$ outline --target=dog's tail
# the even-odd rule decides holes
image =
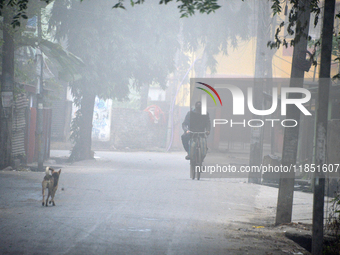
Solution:
[[[45,174],[47,177],[49,174],[49,167],[46,167]]]
[[[45,174],[46,176],[50,175],[49,170],[53,171],[55,169],[49,168],[51,167],[46,167]]]

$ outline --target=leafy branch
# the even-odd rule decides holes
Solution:
[[[181,18],[184,17],[188,17],[194,15],[196,10],[197,12],[203,13],[210,14],[208,13],[214,12],[221,7],[221,6],[217,4],[217,0],[176,0],[176,2],[180,4],[177,7],[179,10],[181,14]],[[120,8],[125,9],[124,2],[124,0],[119,0],[118,3],[113,6],[113,8]],[[143,4],[145,0],[131,0],[130,2],[131,6],[133,6],[137,4]],[[173,1],[174,0],[160,0],[159,4],[166,4]]]
[[[311,39],[306,28],[308,27],[308,23],[302,24],[299,23],[299,15],[306,11],[305,7],[310,9],[310,13],[315,15],[313,24],[315,28],[318,23],[321,9],[318,5],[319,1],[317,0],[311,0],[310,5],[307,7],[302,5],[300,0],[291,0],[289,1],[291,8],[288,14],[288,22],[281,22],[277,28],[274,38],[274,41],[269,41],[267,44],[268,47],[273,48],[280,48],[281,44],[283,47],[294,46],[300,40],[301,36],[306,37],[309,42]],[[280,0],[272,0],[272,4],[271,8],[273,13],[273,16],[278,15],[282,13],[282,8]],[[287,36],[281,37],[281,32],[286,26]],[[285,37],[289,36],[291,37],[295,35],[294,39],[289,40]],[[288,4],[286,3],[286,9]]]
[[[21,23],[20,20],[23,19],[28,19],[27,13],[26,13],[28,6],[29,0],[0,0],[0,16],[3,16],[3,11],[7,9],[8,8],[15,10],[15,13],[12,21],[11,24],[14,27],[12,28],[20,27]],[[47,4],[53,1],[51,0],[40,0],[40,2],[43,2]]]
[[[194,15],[196,10],[197,12],[210,14],[208,13],[214,12],[222,6],[217,4],[217,0],[176,0],[176,2],[181,3],[177,6],[180,11],[181,17],[188,17]],[[13,28],[20,27],[21,24],[20,19],[28,19],[27,13],[26,13],[29,1],[30,0],[0,0],[0,16],[3,16],[3,10],[9,7],[15,10],[15,14],[11,23]],[[124,0],[118,0],[118,2],[111,8],[116,9],[120,8],[125,10]],[[130,0],[131,7],[137,4],[143,4],[145,0]],[[166,4],[174,0],[160,0],[159,4]],[[54,0],[39,0],[42,2],[48,4]],[[81,3],[85,0],[80,0]]]

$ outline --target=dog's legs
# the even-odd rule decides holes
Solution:
[[[42,206],[44,206],[44,204],[45,198],[44,200],[45,196],[45,190],[43,185],[42,190],[42,194],[43,198],[42,201]]]
[[[48,200],[51,195],[50,192],[51,194],[50,189],[49,187],[48,189],[48,193],[46,201],[46,205],[45,205],[47,208],[48,204]]]
[[[51,201],[52,201],[53,206],[55,206],[54,197],[57,190],[57,187],[59,186],[57,186],[53,188],[52,192],[52,196],[50,197],[52,197]]]
[[[42,202],[42,206],[46,205],[44,204],[45,198],[46,183],[44,182],[42,182],[42,197],[43,195]]]

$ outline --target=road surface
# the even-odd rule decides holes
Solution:
[[[41,202],[41,182],[45,173],[24,171],[0,171],[0,238],[0,254],[191,254],[302,254],[303,250],[279,233],[277,229],[273,230],[272,224],[274,220],[277,195],[277,189],[259,185],[249,184],[243,179],[203,178],[199,181],[190,179],[188,161],[184,161],[184,153],[120,152],[95,152],[96,159],[62,165],[59,187],[55,199],[56,206],[42,207]],[[311,207],[311,195],[299,192],[294,202],[300,213],[294,216],[298,221],[311,219],[310,213],[301,214],[303,208]],[[55,156],[63,156],[66,151],[52,151]]]

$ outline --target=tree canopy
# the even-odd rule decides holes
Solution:
[[[187,17],[193,15],[197,11],[208,14],[214,11],[221,7],[217,4],[217,0],[198,0],[194,1],[190,0],[177,0],[175,1],[179,3],[178,7],[180,14],[181,12],[181,17]],[[5,6],[9,6],[15,9],[16,13],[13,19],[12,25],[15,27],[20,25],[22,19],[27,19],[27,10],[30,0],[0,0],[0,17],[5,7]],[[126,9],[124,4],[124,0],[120,0],[111,8],[117,8]],[[146,0],[136,0],[138,1],[131,0],[130,3],[133,6],[137,4],[143,4]],[[175,0],[159,0],[159,4],[166,4]],[[47,4],[55,0],[41,0],[39,1],[44,2]],[[80,0],[81,3],[85,0]]]
[[[73,129],[75,145],[75,150],[81,150],[85,148],[90,148],[90,131],[83,133],[82,129],[91,129],[92,114],[89,114],[89,109],[93,109],[94,97],[125,99],[129,93],[129,83],[132,78],[136,87],[154,82],[159,83],[162,87],[166,87],[166,77],[174,68],[174,56],[179,46],[177,40],[178,28],[178,16],[174,15],[175,11],[157,4],[146,3],[138,8],[127,7],[127,11],[119,9],[113,13],[110,4],[103,0],[94,3],[90,1],[79,2],[74,0],[60,1],[62,0],[54,0],[50,23],[50,30],[54,33],[57,40],[64,40],[68,46],[68,50],[81,58],[85,66],[81,73],[82,79],[69,84],[76,103],[80,108]],[[74,159],[78,160],[78,156],[87,158],[90,153],[88,149],[86,152],[76,153]],[[85,146],[84,141],[89,141]]]

